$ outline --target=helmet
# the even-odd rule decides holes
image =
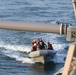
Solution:
[[[50,42],[47,42],[47,44],[50,44]]]
[[[34,39],[33,42],[36,42],[36,39]]]
[[[39,40],[42,40],[42,38],[39,38]]]

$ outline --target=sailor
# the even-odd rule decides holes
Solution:
[[[36,51],[37,49],[37,42],[35,38],[32,42],[32,51]]]
[[[37,40],[37,45],[39,45],[40,39]]]
[[[45,45],[44,41],[40,38],[38,41],[38,44],[39,50],[45,49]]]
[[[37,43],[36,39],[33,39],[32,44],[33,46],[35,42],[36,43]]]
[[[36,51],[37,49],[37,44],[35,42],[32,46],[32,51]]]
[[[52,50],[53,50],[53,47],[51,43],[49,41],[47,44],[47,49]]]

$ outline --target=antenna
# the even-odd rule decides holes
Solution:
[[[32,23],[18,22],[10,22],[4,21],[0,21],[0,29],[14,30],[28,31],[31,32],[29,31],[34,32],[42,32],[49,33],[62,34],[66,34],[67,30],[66,32],[68,25],[58,24],[60,25],[56,24],[47,24],[41,23],[43,24],[37,23]]]

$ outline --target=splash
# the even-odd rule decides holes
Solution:
[[[54,58],[54,62],[57,63],[64,63],[66,58],[66,55],[64,54],[56,54],[56,56]]]
[[[17,51],[4,50],[3,49],[3,53],[6,57],[7,56],[11,58],[13,58],[17,61],[19,61],[23,63],[29,63],[31,64],[35,63],[32,59],[28,58],[25,56],[23,56],[23,54]]]
[[[0,45],[0,48],[4,48],[8,50],[16,51],[25,52],[27,53],[31,51],[31,47],[30,46],[22,45]]]
[[[35,63],[32,59],[25,57],[27,56],[24,56],[28,54],[22,54],[26,52],[26,53],[30,52],[31,48],[30,46],[20,45],[0,45],[0,48],[4,48],[3,52],[4,54],[5,55],[11,58],[17,59],[15,60],[17,61],[21,61],[23,63]],[[66,58],[66,54],[61,54],[57,53],[54,59],[54,62],[57,63],[64,63],[66,61],[64,59]],[[59,45],[61,44],[53,44],[54,50],[59,51],[61,51],[61,49],[66,47],[66,45],[65,44]]]
[[[18,45],[0,45],[0,48],[3,54],[3,55],[7,56],[11,58],[13,58],[17,61],[19,61],[23,63],[31,63],[31,64],[35,63],[33,60],[27,57],[27,53],[30,52],[31,48],[30,50],[30,46]]]
[[[69,45],[65,44],[53,44],[53,48],[57,51],[62,50]]]

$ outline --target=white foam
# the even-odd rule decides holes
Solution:
[[[63,49],[61,48],[64,48],[68,45],[64,44],[53,44],[53,45],[54,50],[58,50],[56,51],[61,50]]]
[[[23,63],[31,63],[31,64],[35,63],[32,59],[24,57],[25,56],[22,56],[18,53],[14,51],[7,50],[3,50],[4,54],[5,55],[11,58],[15,58],[17,62],[18,61],[21,61]]]
[[[22,45],[7,45],[3,44],[3,46],[1,43],[0,48],[5,48],[1,50],[3,51],[1,52],[5,53],[3,54],[11,58],[15,58],[17,61],[21,61],[23,63],[34,63],[34,61],[32,59],[28,58],[25,57],[20,55],[20,53],[21,52],[27,52],[27,53],[31,50],[30,47],[31,46],[28,46],[24,45],[26,46]],[[20,51],[20,52],[19,52],[19,51]]]
[[[23,63],[33,63],[31,64],[36,63],[31,59],[22,57],[20,58],[15,59],[18,61],[21,61]]]
[[[27,52],[27,53],[31,51],[31,47],[30,46],[22,45],[0,45],[0,47],[2,47],[9,50],[16,51]]]
[[[64,63],[65,61],[66,55],[64,54],[56,54],[56,56],[54,58],[54,62],[57,63]]]
[[[0,47],[4,48],[5,49],[7,50],[4,50],[5,55],[11,57],[9,58],[14,58],[18,61],[21,61],[23,63],[34,63],[34,61],[32,61],[32,59],[27,58],[20,55],[19,52],[19,51],[22,52],[28,52],[26,53],[30,52],[31,48],[30,46],[22,45],[0,45]],[[54,57],[54,62],[57,63],[64,63],[64,60],[66,56],[65,54],[57,54],[55,58]],[[53,44],[53,47],[56,51],[61,50],[61,49],[66,47],[66,44]],[[18,51],[18,52],[17,53],[17,51]]]
[[[63,51],[66,46],[67,48],[68,44],[53,44],[53,46],[54,50],[58,51],[58,52],[55,57],[54,58],[54,62],[57,63],[64,63],[65,62],[66,54],[67,53],[63,54],[60,54],[59,51],[63,50],[61,51]],[[62,49],[62,48],[63,48],[64,49]]]

